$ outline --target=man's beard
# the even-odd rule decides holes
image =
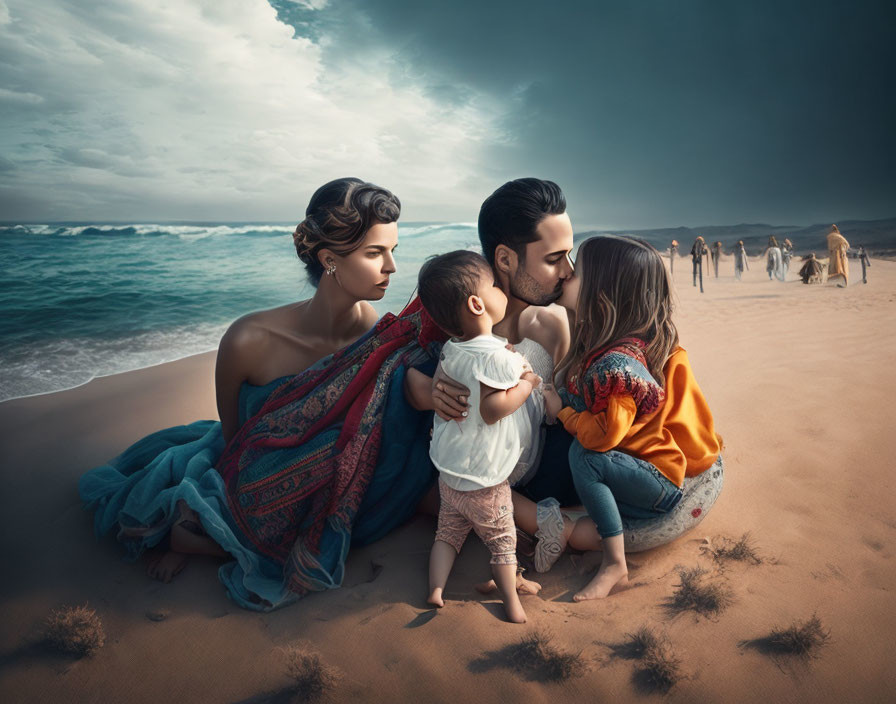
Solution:
[[[538,306],[545,306],[554,302],[559,299],[562,293],[562,279],[557,285],[553,291],[547,292],[538,284],[536,280],[529,275],[524,271],[520,270],[515,277],[512,278],[509,283],[510,294],[529,305]]]

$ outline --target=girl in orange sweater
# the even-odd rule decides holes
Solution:
[[[608,236],[590,238],[579,248],[574,277],[566,282],[560,303],[577,312],[569,354],[559,364],[556,374],[563,407],[556,416],[575,438],[568,456],[576,489],[601,538],[604,559],[596,575],[574,598],[579,601],[607,596],[614,587],[627,581],[622,518],[652,518],[672,510],[681,498],[683,477],[698,475],[713,465],[721,449],[721,438],[715,433],[711,413],[691,371],[686,352],[678,345],[678,334],[671,317],[671,285],[659,253],[649,244],[637,238]]]

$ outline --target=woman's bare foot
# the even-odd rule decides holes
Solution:
[[[181,572],[189,559],[187,555],[169,550],[159,557],[151,561],[147,569],[147,574],[152,578],[166,583],[170,582],[172,578]]]
[[[574,601],[578,602],[595,599],[606,598],[615,587],[627,585],[627,565],[623,563],[602,564],[595,577],[581,590],[573,596]]]
[[[438,608],[444,607],[444,601],[442,598],[442,588],[436,588],[432,590],[432,591],[427,600],[427,603]]]
[[[518,594],[535,595],[539,593],[542,588],[541,584],[534,581],[526,579],[521,574],[517,574],[516,581],[516,589]],[[499,589],[494,579],[484,582],[478,583],[473,587],[482,594],[489,594]]]

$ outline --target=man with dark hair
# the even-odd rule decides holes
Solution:
[[[506,183],[485,200],[480,210],[478,221],[478,230],[484,258],[494,267],[501,247],[514,253],[520,265],[509,280],[509,294],[530,305],[545,306],[555,301],[560,294],[564,277],[559,278],[552,289],[546,290],[537,279],[526,271],[527,246],[542,239],[544,232],[537,229],[548,216],[566,216],[566,200],[560,188],[554,182],[531,178],[524,178]],[[569,217],[559,217],[558,223],[565,225]],[[560,250],[553,257],[558,261],[564,257]]]

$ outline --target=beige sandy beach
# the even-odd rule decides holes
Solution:
[[[448,582],[447,606],[436,614],[425,609],[426,566],[435,520],[420,516],[379,543],[350,553],[344,587],[267,615],[243,611],[228,600],[212,560],[194,560],[169,586],[148,579],[144,564],[126,564],[114,539],[94,540],[91,516],[81,509],[76,486],[79,476],[155,429],[215,416],[212,353],[96,381],[74,390],[0,404],[3,494],[0,699],[9,702],[239,702],[289,687],[281,646],[306,641],[345,676],[332,695],[336,701],[498,702],[627,701],[657,697],[637,686],[636,662],[612,656],[611,646],[644,624],[668,635],[683,675],[666,697],[672,702],[890,702],[896,686],[892,644],[896,629],[896,494],[892,477],[896,440],[892,419],[896,380],[896,262],[874,260],[867,286],[854,259],[849,288],[806,286],[796,281],[796,257],[787,283],[768,281],[763,262],[753,259],[743,282],[734,282],[730,258],[722,263],[720,280],[707,276],[703,296],[690,283],[690,258],[675,263],[679,333],[726,442],[726,484],[717,504],[697,529],[670,545],[630,557],[632,587],[603,601],[577,604],[570,601],[600,557],[564,555],[550,573],[538,576],[542,594],[522,598],[530,621],[523,627],[502,622],[500,602],[476,594],[471,584],[488,576],[487,550],[471,538]],[[676,566],[718,568],[701,547],[705,538],[736,537],[750,532],[763,564],[728,563],[719,578],[730,588],[734,602],[718,616],[672,615],[665,606],[679,581]],[[108,641],[93,657],[77,661],[33,647],[43,619],[54,606],[88,603],[104,621]],[[506,666],[499,652],[536,629],[550,629],[555,647],[581,654],[587,672],[561,683],[533,681]],[[813,660],[774,658],[744,643],[816,613],[832,637]]]

